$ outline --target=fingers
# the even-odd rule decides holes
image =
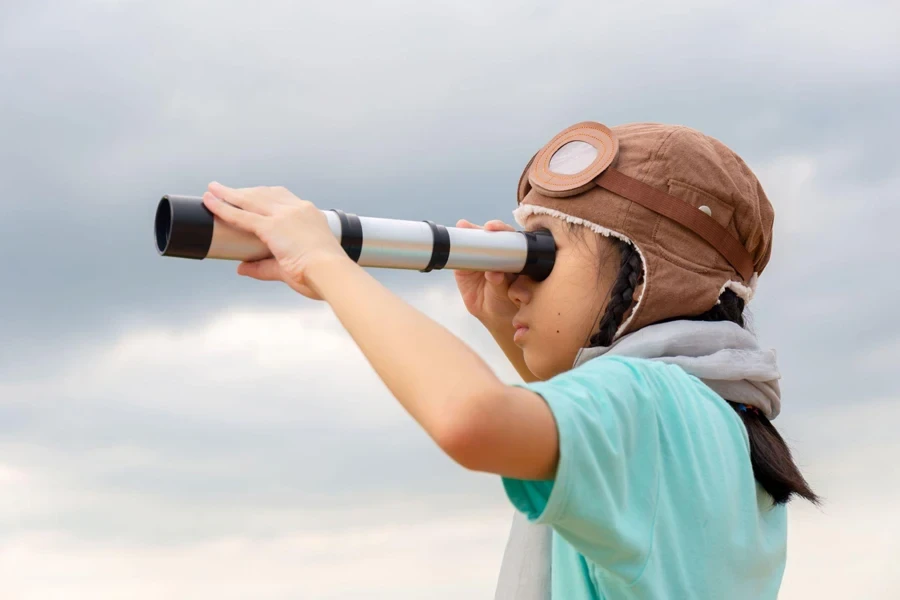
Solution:
[[[272,194],[267,194],[266,188],[242,188],[238,189],[225,186],[217,182],[211,182],[208,187],[208,191],[216,197],[221,199],[234,206],[249,212],[265,215],[271,215]]]
[[[481,229],[481,227],[470,222],[464,219],[460,219],[457,223],[458,228]]]
[[[481,229],[493,231],[515,231],[514,227],[499,220],[491,220],[485,223],[483,227],[472,223],[464,219],[460,219],[456,226],[460,228]]]
[[[456,226],[460,228],[477,229],[482,229],[488,231],[516,231],[513,227],[500,220],[491,220],[485,223],[483,227],[472,223],[464,219],[460,219]],[[515,279],[517,275],[513,273],[495,272],[488,271],[483,273],[487,282],[493,285],[508,285]],[[471,273],[471,271],[463,271],[466,273]]]
[[[484,229],[492,231],[516,231],[513,227],[499,220],[492,220],[485,223]]]
[[[485,279],[491,284],[495,286],[500,286],[505,289],[511,282],[515,278],[515,274],[500,272],[490,272],[485,272]],[[500,220],[490,220],[485,223],[484,230],[489,231],[516,231],[513,227]]]
[[[203,194],[203,203],[213,214],[225,222],[240,229],[254,233],[258,236],[258,232],[264,218],[262,215],[238,208],[223,200],[209,192]]]

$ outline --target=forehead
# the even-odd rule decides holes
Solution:
[[[549,229],[557,242],[563,241],[570,242],[579,241],[584,240],[589,231],[586,227],[580,225],[572,227],[560,218],[542,213],[533,213],[526,216],[524,230],[532,231],[544,228]],[[587,236],[591,238],[598,238],[601,236]]]

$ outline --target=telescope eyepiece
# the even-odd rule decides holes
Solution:
[[[207,256],[213,237],[214,215],[202,202],[201,198],[186,196],[164,195],[157,206],[155,221],[155,235],[157,251],[161,255],[185,258],[202,259]]]

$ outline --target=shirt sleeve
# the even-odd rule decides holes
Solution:
[[[630,581],[637,580],[650,552],[660,481],[659,433],[652,369],[658,366],[642,359],[619,357],[598,357],[547,381],[515,385],[538,393],[552,410],[559,436],[559,461],[555,478],[544,481],[502,478],[504,489],[512,504],[532,522],[549,525],[585,557]]]

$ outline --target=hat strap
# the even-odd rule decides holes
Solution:
[[[732,265],[745,281],[749,281],[754,273],[754,265],[752,257],[739,240],[711,217],[682,200],[659,190],[608,166],[595,180],[597,185],[675,221],[691,230],[709,243]]]

